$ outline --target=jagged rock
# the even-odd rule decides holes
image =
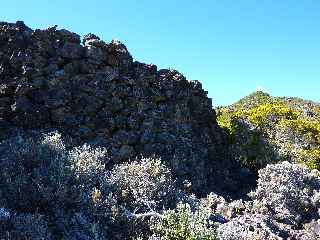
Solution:
[[[134,156],[135,152],[133,147],[128,145],[122,145],[119,150],[118,156],[115,158],[120,161],[121,161],[129,158]]]
[[[61,57],[69,59],[79,59],[83,56],[84,50],[82,46],[78,44],[74,43],[67,42],[62,46],[63,47],[59,49],[58,53]]]
[[[22,22],[12,23],[0,22],[0,115],[3,121],[10,124],[5,135],[1,133],[3,139],[13,129],[19,127],[28,129],[43,128],[56,128],[73,139],[74,145],[89,141],[101,146],[108,143],[106,147],[114,158],[122,161],[142,155],[157,155],[167,162],[182,182],[185,178],[192,182],[194,191],[203,192],[211,186],[218,186],[214,180],[223,177],[224,173],[218,169],[228,165],[223,149],[225,141],[224,135],[217,125],[215,112],[212,108],[211,101],[198,81],[187,81],[185,77],[176,70],[157,70],[157,66],[135,62],[124,44],[115,40],[107,44],[94,34],[85,35],[81,45],[79,35],[64,29],[58,30],[56,26],[43,30],[32,30]]]

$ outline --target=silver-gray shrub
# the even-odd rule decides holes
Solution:
[[[0,202],[2,206],[16,216],[21,212],[30,214],[20,218],[12,217],[9,222],[11,225],[15,222],[21,227],[19,231],[22,231],[23,221],[27,223],[35,213],[43,213],[50,221],[50,226],[64,226],[60,230],[67,234],[71,231],[73,227],[70,222],[75,212],[83,212],[88,218],[94,227],[96,219],[90,211],[92,203],[88,198],[82,196],[90,193],[99,182],[99,176],[104,170],[104,161],[107,161],[106,152],[103,148],[92,148],[87,145],[81,147],[70,149],[67,148],[62,136],[57,131],[51,132],[32,131],[32,132],[21,131],[14,136],[0,143]],[[4,231],[11,231],[4,226]]]
[[[160,208],[172,201],[178,192],[175,186],[175,184],[170,171],[164,164],[162,164],[160,159],[144,158],[143,159],[121,164],[114,167],[107,175],[105,183],[108,188],[121,204],[132,211],[141,212],[141,213]]]
[[[60,134],[57,132],[46,133],[36,132],[19,132],[18,134],[0,143],[0,162],[1,166],[0,173],[0,178],[2,194],[10,208],[21,208],[26,211],[44,207],[54,203],[58,205],[64,202],[67,193],[66,184],[70,180],[70,175],[66,167],[67,163],[66,150]]]
[[[1,206],[17,216],[22,212],[30,214],[18,219],[14,218],[10,219],[12,225],[14,220],[22,223],[29,221],[34,214],[44,214],[43,220],[48,220],[49,229],[59,229],[60,233],[59,238],[70,236],[76,234],[83,235],[83,229],[77,225],[80,219],[86,219],[87,225],[94,230],[87,231],[88,237],[107,235],[112,236],[119,235],[123,239],[135,234],[141,234],[150,231],[148,221],[152,216],[160,216],[164,209],[174,208],[178,202],[182,200],[191,202],[195,199],[188,196],[177,188],[170,171],[159,159],[145,158],[117,165],[109,170],[106,167],[110,161],[107,151],[103,148],[96,148],[86,145],[69,149],[63,140],[63,136],[56,131],[48,133],[36,132],[22,132],[0,143],[0,181],[1,185],[0,194],[0,200]],[[42,228],[30,230],[36,232]],[[20,223],[20,231],[24,231]]]
[[[258,185],[256,190],[253,195],[254,199],[262,204],[270,210],[270,213],[272,213],[280,220],[284,220],[289,221],[294,224],[302,221],[307,216],[316,217],[318,208],[320,207],[319,195],[320,187],[320,176],[317,170],[312,171],[301,165],[289,163],[290,162],[284,162],[277,164],[269,165],[265,168],[260,170],[259,173]]]
[[[268,215],[257,214],[249,215],[238,216],[232,219],[228,222],[220,225],[217,229],[217,236],[219,240],[240,240],[257,239],[261,239],[278,240],[283,239],[278,234],[273,225],[272,220]]]
[[[69,161],[71,170],[76,179],[81,182],[80,183],[83,187],[94,186],[99,181],[100,177],[104,174],[105,170],[105,166],[109,161],[106,148],[93,148],[85,143],[83,146],[73,148],[68,154]]]
[[[256,190],[250,194],[254,200],[245,204],[244,212],[231,217],[228,222],[219,226],[218,231],[218,238],[222,240],[267,239],[286,239],[289,237],[294,237],[291,239],[299,239],[292,236],[300,233],[308,236],[312,236],[316,235],[314,228],[305,227],[319,219],[320,199],[320,172],[316,170],[310,170],[302,165],[283,162],[277,164],[269,165],[259,171],[259,176]],[[229,208],[233,205],[229,202],[226,206]]]
[[[104,180],[100,182],[99,186],[93,188],[91,194],[92,208],[91,212],[100,217],[101,221],[108,221],[111,225],[109,235],[116,235],[122,239],[126,239],[130,236],[133,237],[150,232],[149,218],[156,216],[160,216],[162,211],[170,206],[174,207],[183,194],[176,187],[170,171],[159,159],[149,158],[142,158],[127,163],[123,163],[115,166],[104,175]]]

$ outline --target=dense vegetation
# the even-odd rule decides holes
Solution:
[[[305,164],[312,169],[320,169],[320,105],[316,103],[295,98],[280,98],[272,97],[265,93],[261,92],[257,92],[241,100],[236,104],[226,107],[220,107],[218,110],[218,121],[220,126],[224,128],[230,137],[232,151],[236,159],[246,166],[255,169],[259,169],[267,164],[286,160]]]
[[[319,133],[317,129],[317,115],[307,116],[286,99],[276,99],[261,93],[257,94],[269,100],[248,106],[243,101],[228,108],[220,108],[218,118],[221,124],[229,134],[231,144],[230,151],[242,150],[234,157],[247,154],[238,158],[244,166],[258,170],[257,188],[249,193],[247,200],[228,200],[214,193],[210,193],[206,198],[200,198],[191,193],[188,187],[190,183],[186,182],[182,185],[176,181],[170,170],[161,159],[149,158],[133,159],[129,162],[113,165],[106,149],[85,144],[74,148],[58,131],[17,131],[15,135],[0,144],[1,155],[0,160],[0,231],[2,239],[97,239],[201,240],[272,239],[318,239],[320,235],[318,230],[320,206],[320,174],[318,170],[317,148]],[[284,133],[291,129],[291,137],[300,134],[307,137],[298,141],[314,141],[311,149],[302,149],[305,154],[290,155],[286,152],[286,158],[270,152],[265,152],[266,147],[261,144],[261,139],[277,135],[270,129],[285,129]],[[244,130],[243,121],[251,127],[247,136],[252,144],[241,144]],[[257,157],[245,162],[251,150]],[[265,161],[254,161],[261,158]],[[251,95],[249,100],[257,95]]]
[[[198,199],[178,189],[169,169],[158,159],[144,159],[118,165],[107,170],[106,165],[110,159],[104,148],[92,148],[88,145],[68,149],[60,134],[56,132],[43,133],[35,132],[19,132],[16,136],[4,141],[0,145],[1,154],[0,183],[1,188],[0,195],[0,231],[2,239],[57,239],[117,239],[146,238],[147,235],[160,236],[166,239],[213,239],[215,232],[213,227],[209,226],[206,222],[210,214],[208,207],[202,206]]]

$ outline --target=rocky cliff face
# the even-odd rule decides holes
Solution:
[[[191,180],[194,189],[199,190],[210,185],[209,175],[222,175],[221,171],[216,171],[224,158],[223,147],[225,143],[223,133],[217,125],[215,112],[212,108],[211,101],[198,81],[189,81],[181,74],[174,70],[158,70],[156,66],[135,62],[125,46],[117,41],[106,43],[93,34],[85,35],[81,42],[80,36],[67,30],[54,27],[43,30],[32,30],[22,22],[12,23],[0,22],[0,135],[3,140],[17,128],[32,129],[56,128],[71,139],[74,146],[84,142],[106,147],[114,164],[140,156],[156,155],[161,157],[181,180]]]

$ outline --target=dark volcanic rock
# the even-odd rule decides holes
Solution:
[[[141,155],[158,155],[170,166],[180,179],[187,179],[191,181],[195,190],[203,191],[215,182],[210,181],[209,174],[218,178],[224,174],[220,170],[226,162],[223,154],[224,136],[217,124],[215,112],[212,108],[211,101],[198,81],[189,81],[181,74],[174,70],[157,70],[157,66],[135,62],[125,46],[119,40],[106,43],[93,34],[86,35],[81,44],[79,35],[63,29],[58,31],[56,26],[43,30],[32,30],[19,21],[15,24],[0,22],[0,102],[1,130],[1,138],[5,138],[12,128],[22,127],[27,129],[44,128],[57,128],[66,135],[71,136],[76,144],[88,142],[106,146],[115,161],[122,161]]]

